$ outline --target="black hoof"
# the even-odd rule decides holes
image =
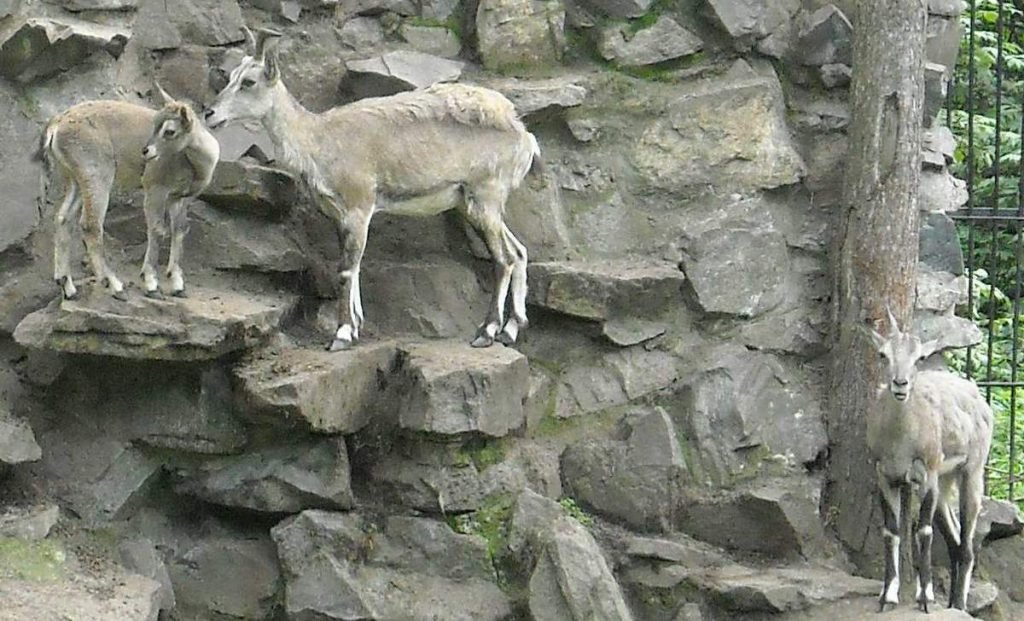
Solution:
[[[502,331],[494,338],[497,342],[505,346],[511,346],[515,344],[515,339],[511,337],[507,332]]]
[[[116,300],[124,302],[128,300],[128,294],[123,290],[121,291],[114,292],[110,295]]]
[[[181,298],[185,298],[189,297],[185,289],[180,289],[182,290],[172,291],[171,294],[174,297]]]
[[[351,349],[354,345],[354,342],[349,340],[335,338],[326,348],[327,351],[332,352],[343,351]]]
[[[144,295],[148,298],[156,300],[163,300],[166,298],[158,288],[153,290],[147,290]]]
[[[476,336],[472,342],[470,343],[471,347],[478,348],[484,348],[492,346],[494,342],[494,338],[490,337],[485,334],[481,334]]]

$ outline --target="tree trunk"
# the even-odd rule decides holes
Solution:
[[[848,155],[843,199],[834,230],[831,263],[833,282],[831,391],[827,422],[830,444],[829,475],[823,511],[857,566],[878,563],[880,516],[877,506],[875,474],[866,450],[865,415],[875,404],[880,368],[877,357],[858,327],[870,325],[886,334],[886,307],[890,308],[902,326],[909,326],[914,301],[919,231],[918,199],[920,176],[925,30],[928,0],[860,0],[855,18]]]

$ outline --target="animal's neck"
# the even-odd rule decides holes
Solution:
[[[197,172],[201,173],[215,165],[219,157],[219,144],[214,136],[204,128],[199,127],[194,131],[191,139],[185,149],[185,155]]]
[[[263,123],[275,147],[285,166],[295,172],[300,172],[303,167],[298,155],[304,151],[301,139],[306,136],[304,128],[315,115],[302,106],[291,94],[282,82],[278,81],[276,85],[270,91],[273,103],[270,110],[263,118]]]

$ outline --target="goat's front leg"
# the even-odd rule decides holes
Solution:
[[[880,612],[885,610],[886,605],[898,605],[899,594],[900,518],[900,497],[901,489],[905,483],[901,481],[893,482],[880,473],[878,482],[883,516],[883,533],[885,552],[885,565],[883,585],[879,598]]]
[[[339,233],[342,239],[342,250],[340,278],[341,282],[341,297],[338,304],[338,327],[332,341],[328,346],[328,351],[336,351],[348,349],[359,339],[359,331],[364,321],[360,289],[359,272],[368,234],[368,230],[373,210],[372,206],[361,210],[339,211]]]
[[[933,584],[931,572],[931,555],[933,536],[933,522],[935,515],[939,491],[937,472],[927,472],[920,488],[920,506],[918,518],[915,524],[914,543],[913,547],[917,578],[915,599],[920,609],[927,613],[929,604],[935,601]]]
[[[170,222],[171,238],[167,273],[171,283],[171,295],[178,297],[185,297],[185,286],[182,268],[180,264],[182,256],[184,238],[188,231],[188,198],[180,198],[172,201],[168,207],[168,217]]]
[[[166,231],[165,223],[167,195],[158,191],[147,191],[144,197],[144,212],[147,228],[147,244],[140,275],[143,280],[146,297],[160,298],[158,275],[159,249],[160,241]]]

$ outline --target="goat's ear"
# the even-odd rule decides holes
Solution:
[[[257,53],[257,44],[256,39],[251,30],[247,26],[243,25],[241,28],[245,37],[246,54],[250,56],[255,57]]]
[[[156,92],[161,101],[160,102],[161,105],[165,105],[175,100],[162,88],[159,82],[154,82]]]
[[[178,111],[181,124],[185,131],[191,131],[194,121],[194,113],[188,105],[182,105]]]
[[[263,58],[264,68],[264,76],[268,82],[268,83],[273,84],[279,80],[280,74],[278,58],[276,50],[269,46],[264,52]]]
[[[871,327],[864,325],[857,326],[863,335],[869,339],[874,349],[879,352],[883,351],[886,341],[886,339],[879,334]]]
[[[929,341],[924,342],[921,344],[919,358],[923,360],[940,350],[941,344],[937,338]]]

